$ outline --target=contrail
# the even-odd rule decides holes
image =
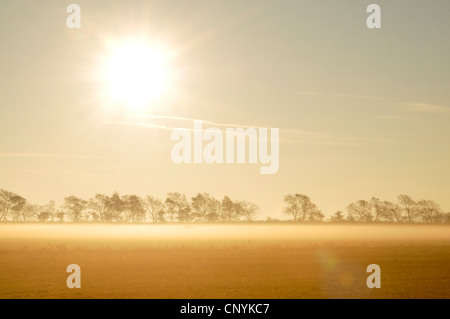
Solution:
[[[103,156],[75,154],[48,154],[28,153],[0,153],[0,157],[20,157],[41,158],[83,158],[87,159],[92,158],[103,158]]]
[[[285,136],[280,138],[280,142],[285,143],[294,143],[316,145],[347,145],[360,146],[367,143],[357,136],[357,138],[351,137],[340,137],[332,136],[330,133],[324,132],[306,131],[293,129],[286,129],[280,128],[280,132],[283,132]],[[167,120],[184,121],[188,122],[201,121],[215,127],[229,128],[233,127],[240,128],[265,128],[260,126],[245,125],[226,123],[222,123],[206,120],[185,117],[161,115],[151,115],[144,115],[148,118]],[[129,125],[168,130],[180,129],[180,127],[151,123],[126,121],[125,121],[109,121],[113,124]],[[187,131],[195,132],[195,128],[182,128]]]

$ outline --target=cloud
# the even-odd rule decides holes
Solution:
[[[371,100],[384,102],[389,103],[395,103],[393,100],[385,98],[374,96],[356,95],[343,93],[329,92],[309,91],[303,91],[298,93],[301,95],[315,95],[328,96],[332,96],[340,98],[354,99],[358,99]]]
[[[336,136],[327,132],[322,132],[293,129],[280,128],[280,143],[293,144],[326,145],[334,145],[361,146],[368,142],[358,137],[352,137]],[[109,121],[113,124],[137,126],[156,129],[173,130],[181,127],[173,124],[170,122],[188,122],[190,123],[185,123],[183,128],[192,132],[194,131],[193,124],[198,119],[183,117],[153,115],[147,115],[147,117],[153,120],[165,122],[163,124],[151,122],[133,121]],[[203,124],[206,124],[221,129],[224,134],[226,128],[265,128],[265,127],[254,125],[242,124],[222,123],[206,120],[201,120]]]
[[[98,158],[102,158],[102,156],[89,155],[75,154],[50,154],[30,153],[0,153],[0,157],[15,157],[20,158],[18,157],[31,158],[72,158],[87,159]]]
[[[78,171],[72,171],[50,170],[28,169],[2,168],[1,167],[0,172],[1,173],[22,173],[34,175],[45,176],[59,176],[63,175],[84,176],[98,176],[101,174],[97,173],[94,173]]]
[[[308,91],[304,91],[299,93],[301,95],[313,95],[328,96],[332,96],[340,98],[355,99],[359,99],[375,101],[379,101],[388,104],[396,105],[402,110],[408,112],[424,113],[435,114],[450,114],[450,106],[446,106],[428,103],[418,102],[405,102],[397,101],[392,99],[373,96],[356,95],[343,93],[329,92]]]
[[[440,105],[425,103],[400,103],[400,105],[404,107],[407,110],[413,112],[423,113],[438,114],[450,114],[450,107],[448,107]]]

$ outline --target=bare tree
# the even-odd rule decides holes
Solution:
[[[323,221],[325,217],[325,215],[318,209],[312,211],[311,212],[308,216],[308,221],[314,222]]]
[[[50,201],[46,204],[41,206],[39,206],[38,211],[39,209],[39,214],[37,214],[39,221],[41,221],[45,222],[56,217],[56,205],[54,201]]]
[[[219,219],[220,214],[221,216],[221,201],[218,200],[213,197],[210,197],[208,201],[208,208],[207,221],[210,222],[217,222]]]
[[[345,216],[344,218],[343,212],[339,211],[338,211],[330,217],[330,222],[341,222],[345,221]]]
[[[309,197],[303,194],[289,194],[285,196],[284,201],[283,213],[292,216],[294,221],[304,221],[311,220],[309,221],[322,220],[324,216],[312,201]]]
[[[448,213],[444,213],[443,216],[443,223],[450,224],[450,212],[446,212]]]
[[[205,193],[199,193],[194,197],[192,197],[191,202],[192,207],[193,217],[198,218],[198,220],[206,222],[208,219],[207,215],[208,215],[209,201],[210,197],[209,194]]]
[[[22,211],[22,219],[25,223],[26,222],[32,218],[33,216],[37,216],[40,209],[40,206],[36,204],[34,204],[26,203],[26,204],[23,210]]]
[[[429,200],[421,200],[417,202],[418,212],[419,215],[425,223],[438,223],[442,220],[443,214],[442,210],[441,209],[438,204],[433,201]]]
[[[398,196],[398,200],[400,205],[402,209],[405,214],[408,223],[412,223],[418,215],[417,204],[410,196],[403,194],[402,194]]]
[[[122,198],[125,204],[125,209],[128,214],[128,220],[132,221],[133,222],[141,222],[145,221],[145,210],[143,206],[143,202],[141,198],[139,196],[135,195],[126,195]]]
[[[122,215],[125,210],[125,203],[121,197],[116,191],[107,201],[106,210],[104,214],[106,219],[113,221],[115,219],[117,222],[121,221]]]
[[[191,203],[193,216],[199,219],[200,221],[209,222],[217,221],[220,213],[221,206],[221,202],[217,200],[209,194],[205,193],[199,193],[194,197],[192,197]]]
[[[379,214],[380,218],[391,222],[401,222],[404,220],[403,211],[401,206],[395,203],[388,201],[380,201],[377,206],[377,210]]]
[[[0,221],[5,221],[12,212],[13,216],[13,220],[18,218],[18,210],[22,208],[26,204],[23,198],[15,193],[2,189],[0,189]]]
[[[110,198],[106,195],[102,194],[95,194],[94,198],[90,198],[88,204],[88,208],[92,210],[97,214],[98,214],[98,219],[101,221],[107,221],[107,210],[109,199]],[[92,212],[91,215],[93,215]],[[94,220],[96,219],[95,217]]]
[[[167,196],[165,203],[169,213],[171,216],[171,221],[173,221],[174,214],[176,216],[179,222],[185,222],[190,220],[190,206],[188,201],[185,195],[177,192],[169,192]]]
[[[69,196],[64,199],[65,203],[64,207],[72,217],[72,218],[74,222],[78,222],[81,220],[82,214],[87,205],[87,201],[84,200],[75,196]]]
[[[43,211],[36,214],[36,215],[38,219],[39,222],[47,222],[51,217],[51,216],[50,212],[46,211]]]
[[[239,208],[238,210],[242,212],[242,215],[246,221],[254,221],[255,218],[259,210],[259,207],[255,204],[245,201],[240,201],[236,202],[236,204]]]
[[[233,202],[233,204],[236,218],[235,216],[235,220],[239,222],[244,215],[244,213],[243,208],[240,201]]]
[[[161,200],[148,195],[145,199],[143,204],[145,209],[149,215],[153,223],[161,222],[165,219],[163,217],[165,213],[164,208],[164,206]]]
[[[237,217],[236,207],[233,202],[228,196],[224,196],[221,203],[221,218],[222,220],[231,221],[237,220],[238,216]]]
[[[163,223],[167,222],[166,221],[165,217],[166,213],[165,208],[165,206],[164,203],[162,208],[158,213],[158,222]]]
[[[55,212],[55,216],[58,220],[59,223],[60,221],[60,223],[64,221],[65,214],[63,210],[58,210]]]
[[[372,210],[372,205],[370,202],[363,200],[357,200],[359,201],[349,204],[347,207],[349,218],[349,220],[360,221],[365,222],[369,222],[373,221]]]
[[[25,208],[26,204],[26,199],[18,195],[16,195],[11,198],[12,204],[10,211],[12,216],[12,220],[16,222],[19,221],[20,221],[20,217],[22,216],[24,208]]]
[[[382,201],[381,202],[379,198],[372,197],[371,201],[370,199],[371,211],[372,221],[375,222],[381,221],[383,219],[384,215],[384,209]]]
[[[172,199],[170,199],[166,198],[166,199],[163,205],[164,205],[164,210],[170,219],[169,218],[169,222],[174,222],[175,214],[176,216],[176,211],[178,207],[175,204]]]

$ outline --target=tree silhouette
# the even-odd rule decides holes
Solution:
[[[26,204],[23,210],[22,211],[22,219],[25,223],[26,222],[34,216],[37,216],[40,209],[40,206],[36,204],[34,204],[26,203]]]
[[[439,223],[443,216],[443,213],[438,204],[433,201],[429,200],[421,200],[417,202],[417,207],[419,216],[420,216],[425,223]]]
[[[403,194],[402,194],[398,196],[398,200],[400,205],[401,206],[403,211],[406,215],[407,221],[410,223],[414,222],[414,220],[418,214],[417,204],[410,196]]]
[[[372,206],[371,202],[363,200],[359,200],[355,202],[348,205],[347,208],[350,220],[358,221],[363,222],[372,222],[373,220],[372,210]]]
[[[69,196],[64,199],[65,203],[65,207],[68,212],[72,217],[74,222],[77,222],[81,220],[83,210],[85,209],[87,205],[87,201],[84,200],[75,196]]]
[[[25,203],[23,198],[15,193],[2,189],[0,189],[0,221],[5,221],[10,213],[13,212],[13,219],[18,219],[14,217],[16,216],[17,210],[23,208],[23,207]]]
[[[108,204],[109,200],[109,196],[102,194],[95,194],[94,198],[90,198],[88,202],[88,208],[93,210],[99,216],[99,220],[104,221],[110,221],[110,216],[108,216],[107,211]]]
[[[221,208],[221,203],[213,197],[206,193],[198,193],[194,198],[193,196],[191,202],[193,217],[200,221],[207,222],[217,221],[219,217]]]
[[[229,221],[233,221],[237,219],[236,207],[232,200],[227,196],[225,195],[221,203],[221,216],[222,220]]]
[[[245,220],[250,222],[254,220],[258,212],[259,208],[257,205],[246,201],[241,200],[243,201],[239,201],[235,204],[240,208],[238,209],[242,214]]]
[[[287,215],[292,216],[294,221],[314,221],[321,220],[325,217],[316,206],[310,199],[309,197],[303,194],[299,194],[289,194],[284,197],[284,202],[283,213]]]
[[[57,211],[55,214],[55,215],[58,220],[58,222],[63,222],[64,220],[65,215],[64,211],[60,210],[62,211]]]
[[[371,221],[376,222],[377,222],[384,218],[384,213],[385,213],[383,204],[380,200],[379,198],[372,197],[371,201],[370,199],[371,211]]]
[[[106,209],[108,212],[108,218],[110,218],[112,222],[114,219],[118,222],[121,221],[122,217],[122,213],[124,212],[125,208],[125,203],[117,192],[115,192],[109,199],[107,202]]]
[[[179,222],[185,222],[190,220],[190,205],[185,195],[177,192],[169,192],[167,196],[165,203],[169,213],[171,217],[172,222],[175,215]]]
[[[110,196],[98,193],[87,201],[75,196],[64,197],[64,204],[57,208],[55,202],[51,201],[44,205],[32,204],[23,197],[13,192],[0,188],[0,222],[12,221],[17,222],[62,222],[69,221],[78,222],[82,221],[97,222],[142,222],[165,223],[167,218],[169,222],[200,222],[255,221],[259,208],[256,204],[243,200],[234,201],[226,194],[221,201],[206,193],[198,193],[189,201],[184,193],[173,192],[168,193],[165,201],[149,196],[142,198],[137,195],[120,195],[116,191]],[[347,216],[345,217],[342,211],[338,211],[327,220],[331,222],[372,222],[411,223],[415,222],[432,223],[450,223],[450,212],[445,213],[436,202],[429,200],[414,201],[409,195],[400,194],[396,203],[373,197],[369,200],[361,200],[351,203],[347,206]],[[283,206],[282,213],[291,217],[293,221],[312,222],[323,221],[325,216],[306,194],[287,194],[283,199]],[[266,222],[276,220],[267,216]]]
[[[23,213],[23,211],[26,205],[26,199],[18,195],[16,195],[11,198],[12,204],[11,209],[10,207],[10,212],[12,215],[13,222],[14,221],[20,221],[20,219]]]
[[[209,203],[210,197],[208,194],[204,193],[199,193],[194,197],[192,197],[191,202],[192,208],[192,212],[194,215],[194,217],[201,221],[207,222],[208,220],[208,216],[207,218],[209,207]]]
[[[401,206],[395,203],[388,201],[380,201],[375,209],[379,210],[379,214],[381,217],[381,219],[386,220],[392,222],[401,222],[405,219],[404,218]]]
[[[41,212],[36,214],[39,221],[40,222],[45,222],[49,220],[51,216],[50,212],[46,211]]]
[[[153,197],[151,196],[146,196],[143,205],[153,223],[162,222],[164,221],[164,216],[165,212],[164,210],[164,206],[161,200]]]
[[[129,220],[135,222],[141,222],[145,221],[145,209],[143,205],[143,201],[139,196],[135,195],[126,195],[125,197],[124,195],[125,208],[128,213]]]
[[[443,214],[442,222],[448,224],[450,224],[450,212],[446,212],[448,213]]]
[[[338,210],[335,214],[330,217],[330,221],[333,222],[341,222],[345,221],[345,216],[344,218],[343,212],[339,211]]]
[[[207,221],[210,222],[216,222],[218,221],[221,214],[221,201],[218,200],[213,197],[210,197],[208,201],[208,208]]]

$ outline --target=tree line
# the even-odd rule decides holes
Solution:
[[[111,196],[103,194],[98,194],[86,200],[73,195],[64,198],[64,204],[57,206],[53,200],[44,205],[33,204],[21,196],[8,190],[0,189],[0,222],[96,222],[173,223],[201,222],[206,223],[218,222],[255,221],[260,208],[255,204],[244,200],[233,200],[226,194],[221,201],[206,193],[199,193],[193,197],[189,198],[184,194],[176,192],[169,192],[165,199],[148,196],[142,197],[135,195],[121,195],[115,191]],[[375,198],[368,200],[359,200],[348,205],[346,216],[342,211],[338,211],[327,219],[306,194],[289,194],[284,197],[282,212],[289,220],[296,222],[366,222],[427,223],[450,223],[450,213],[445,213],[438,204],[430,200],[424,200],[414,201],[409,195],[399,195],[396,203]],[[279,221],[268,217],[265,221]]]
[[[58,222],[150,222],[154,223],[193,222],[244,221],[254,221],[260,207],[244,200],[232,200],[229,196],[225,196],[221,201],[206,193],[199,193],[190,199],[183,194],[176,192],[169,192],[164,200],[150,196],[141,197],[136,195],[121,195],[115,191],[111,196],[103,194],[98,194],[87,200],[72,195],[64,198],[64,204],[58,207],[53,200],[43,206],[31,203],[18,194],[0,188],[0,222],[8,221],[21,222],[30,222],[34,221],[45,222],[53,221]]]
[[[436,202],[429,200],[423,200],[415,201],[409,195],[402,194],[397,196],[397,202],[393,202],[379,199],[374,197],[369,200],[360,200],[350,203],[346,208],[347,214],[341,211],[336,212],[326,221],[333,222],[364,222],[368,223],[373,222],[410,223],[450,223],[450,212],[445,213]],[[284,204],[283,213],[289,216],[295,221],[324,221],[324,215],[311,200],[309,197],[303,194],[289,194],[284,197]]]

